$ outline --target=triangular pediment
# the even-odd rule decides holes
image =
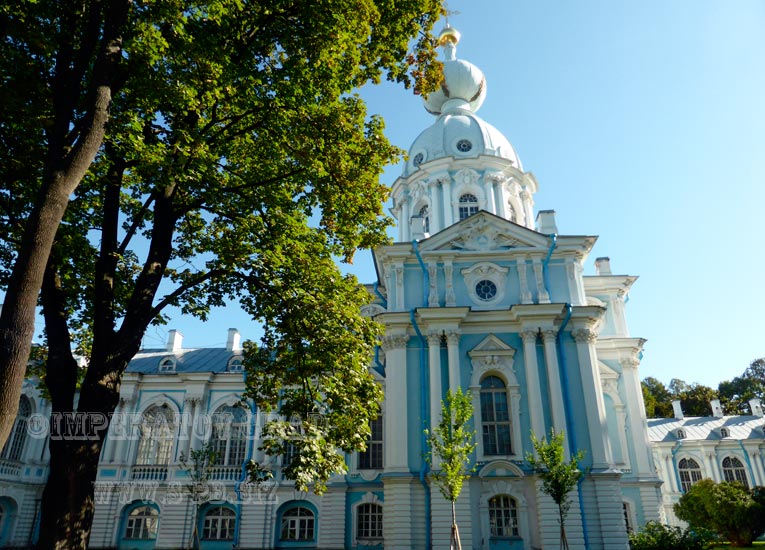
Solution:
[[[477,357],[487,355],[514,355],[515,349],[504,342],[499,338],[491,333],[484,339],[467,354],[471,357]]]
[[[420,250],[425,251],[485,252],[518,248],[529,249],[545,249],[549,247],[549,240],[547,236],[494,215],[484,210],[472,216],[459,222],[420,242]]]

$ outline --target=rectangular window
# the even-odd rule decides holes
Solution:
[[[370,426],[371,432],[370,437],[367,443],[367,449],[359,454],[359,469],[383,469],[383,420],[381,415],[374,420],[370,422]]]

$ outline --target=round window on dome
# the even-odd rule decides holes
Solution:
[[[469,152],[472,148],[473,147],[471,141],[470,141],[466,139],[460,139],[456,144],[456,148],[459,152],[463,152],[464,153]]]
[[[475,292],[478,298],[483,301],[490,301],[496,296],[497,292],[497,287],[495,283],[490,280],[485,279],[478,282],[475,287]]]
[[[413,159],[413,164],[415,167],[419,167],[422,163],[424,161],[424,157],[423,153],[420,152],[415,155]]]

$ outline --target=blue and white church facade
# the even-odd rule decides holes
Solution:
[[[377,299],[362,311],[385,326],[385,334],[371,370],[385,391],[380,419],[373,423],[368,451],[347,457],[348,473],[334,476],[324,497],[297,492],[280,474],[289,456],[271,462],[258,449],[259,410],[237,406],[245,386],[238,332],[231,330],[225,349],[184,349],[179,334],[172,330],[165,349],[141,351],[131,363],[123,380],[120,405],[102,454],[91,548],[151,549],[188,547],[196,524],[201,548],[288,548],[422,550],[449,548],[451,506],[429,481],[423,430],[438,421],[445,391],[461,389],[472,396],[477,449],[472,457],[474,469],[456,505],[463,547],[484,550],[558,549],[558,511],[524,458],[532,452],[531,433],[543,438],[552,429],[565,433],[567,456],[583,449],[586,475],[573,493],[567,531],[571,549],[603,550],[628,549],[627,532],[651,520],[662,520],[661,486],[649,440],[638,370],[644,340],[630,335],[625,318],[625,300],[636,277],[612,274],[608,258],[596,259],[596,276],[585,276],[582,271],[597,237],[558,234],[553,211],[534,212],[535,177],[525,171],[512,145],[501,132],[476,115],[487,93],[485,76],[474,64],[455,58],[459,33],[448,27],[443,33],[445,83],[424,102],[435,121],[413,142],[402,175],[392,184],[393,214],[399,223],[396,242],[373,251],[378,280],[368,288]],[[0,546],[25,547],[33,540],[48,457],[45,441],[30,431],[31,419],[48,415],[45,402],[30,383],[25,387],[26,411],[0,459]],[[201,503],[196,521],[188,498],[183,498],[188,476],[181,459],[207,442],[220,452],[212,476],[220,490]],[[255,459],[274,469],[276,484],[265,494],[254,494],[244,481],[243,461]]]
[[[612,274],[607,257],[596,260],[597,276],[583,276],[583,267],[597,237],[558,234],[553,211],[533,212],[533,197],[538,185],[503,134],[476,115],[486,96],[486,80],[478,67],[454,56],[459,34],[449,27],[441,34],[446,56],[443,86],[424,102],[436,120],[415,139],[402,174],[392,186],[393,212],[398,222],[398,241],[374,251],[379,301],[367,309],[385,327],[384,434],[396,434],[396,445],[386,444],[383,478],[385,505],[385,539],[398,548],[448,547],[450,528],[449,506],[435,487],[421,483],[425,469],[423,427],[437,423],[445,390],[460,388],[472,396],[477,443],[474,472],[457,504],[460,530],[465,546],[476,548],[554,548],[558,546],[557,508],[540,490],[540,483],[524,460],[532,448],[531,433],[541,437],[553,429],[566,434],[567,454],[584,449],[587,475],[576,491],[567,528],[571,548],[627,548],[627,528],[660,518],[660,486],[649,444],[638,370],[643,339],[630,336],[625,317],[625,299],[636,277]]]

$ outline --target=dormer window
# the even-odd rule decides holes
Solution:
[[[165,357],[160,361],[159,368],[159,373],[176,372],[176,362],[175,358],[171,357]]]
[[[228,367],[228,372],[242,372],[244,369],[242,356],[234,356],[229,360]]]
[[[723,439],[724,438],[730,437],[730,434],[728,428],[722,427],[720,430],[720,435]]]
[[[677,440],[678,439],[685,439],[686,436],[684,430],[680,429],[678,429],[676,433]]]
[[[424,156],[422,152],[419,152],[414,156],[413,160],[413,164],[415,167],[419,167],[422,163],[424,160]]]

